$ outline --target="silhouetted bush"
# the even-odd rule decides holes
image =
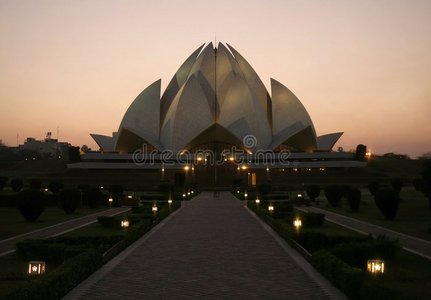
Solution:
[[[270,183],[268,182],[262,182],[264,183],[260,183],[257,188],[258,190],[259,195],[266,195],[271,193],[272,187]]]
[[[400,201],[399,195],[396,191],[390,188],[383,188],[378,191],[374,198],[375,198],[375,202],[377,206],[385,218],[389,220],[394,220],[399,206],[399,199]]]
[[[365,159],[367,148],[365,145],[361,144],[359,144],[358,146],[357,144],[355,155],[355,160],[364,161],[365,161]]]
[[[64,187],[63,183],[59,182],[52,182],[50,183],[49,183],[48,187],[51,192],[55,194],[59,192]]]
[[[0,176],[0,191],[3,190],[4,186],[5,187],[8,180],[8,177],[4,176]]]
[[[368,241],[359,242],[355,242],[345,243],[337,245],[331,249],[331,253],[350,265],[361,268],[366,264],[367,260],[371,257],[378,257],[385,260],[388,260],[393,257],[393,256],[400,247],[398,242],[393,240],[388,239],[383,237],[379,237],[376,239],[372,239]]]
[[[41,186],[41,181],[38,179],[32,179],[31,181],[30,179],[29,185],[30,189],[39,190],[40,190]]]
[[[173,193],[174,188],[174,184],[170,182],[166,181],[159,183],[158,188],[158,190],[159,192],[164,194],[166,196],[164,197],[169,197],[169,195]]]
[[[341,198],[342,198],[342,188],[341,190],[340,186],[332,185],[331,186],[327,186],[324,191],[325,195],[325,196],[332,207],[336,207],[339,206]]]
[[[310,199],[311,201],[315,202],[317,197],[319,197],[320,193],[320,187],[316,185],[309,185],[311,186],[307,186],[306,191],[307,195]]]
[[[82,204],[91,208],[94,208],[101,204],[102,200],[102,193],[100,189],[101,188],[93,187],[89,187],[81,191],[82,195]]]
[[[116,184],[114,184],[109,186],[109,192],[113,194],[121,195],[122,194],[124,190],[122,185]]]
[[[347,192],[347,196],[348,202],[350,207],[353,212],[358,212],[359,210],[360,203],[361,199],[361,191],[357,188],[352,188]]]
[[[74,213],[77,208],[79,207],[81,200],[81,193],[79,190],[75,189],[63,189],[59,194],[60,205],[61,205],[66,214],[70,214]]]
[[[431,161],[428,161],[424,163],[422,172],[422,176],[423,184],[422,191],[428,199],[429,201],[429,207],[431,210]]]
[[[19,192],[23,187],[23,180],[18,178],[13,178],[15,179],[12,179],[10,183],[11,187],[14,192]]]
[[[44,210],[44,195],[41,191],[37,190],[27,189],[28,190],[23,190],[17,195],[18,201],[18,208],[21,213],[27,221],[31,222],[35,222]]]
[[[377,192],[380,188],[380,186],[379,182],[372,182],[368,184],[368,188],[371,194],[371,195],[375,196]]]
[[[400,193],[401,190],[403,186],[403,180],[398,178],[393,178],[395,179],[391,179],[391,185],[393,189],[394,190],[398,193]]]
[[[415,188],[416,191],[422,191],[424,186],[424,180],[421,178],[416,178],[414,179],[413,179],[412,183]]]

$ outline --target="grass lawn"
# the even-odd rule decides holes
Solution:
[[[78,208],[74,214],[67,215],[61,208],[51,207],[46,208],[36,222],[27,222],[17,208],[6,208],[2,207],[0,210],[0,240],[6,239],[14,236],[52,225],[62,222],[81,217],[98,212],[99,211],[108,209],[104,207],[95,209],[83,208]]]
[[[428,200],[422,193],[410,188],[405,188],[400,192],[401,200],[395,221],[391,221],[385,220],[375,204],[374,199],[367,189],[362,189],[362,198],[359,210],[359,213],[353,213],[350,209],[347,200],[343,199],[341,207],[333,208],[331,207],[324,196],[322,196],[323,192],[319,198],[319,207],[325,209],[344,215],[361,220],[409,235],[431,241],[431,209],[428,208]]]

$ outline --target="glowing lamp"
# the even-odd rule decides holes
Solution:
[[[168,204],[172,204],[172,199],[169,199],[168,202]]]
[[[268,207],[268,211],[271,212],[275,211],[274,210],[274,207],[271,203]]]
[[[248,195],[245,191],[244,196],[246,200],[248,196]]]
[[[184,194],[183,192],[182,197],[185,198],[186,196],[185,192]]]
[[[186,171],[187,171],[191,168],[189,166],[185,166],[184,169]]]
[[[296,218],[293,223],[294,227],[298,230],[302,227],[302,221],[298,218]]]
[[[384,272],[384,267],[385,269],[384,262],[385,261],[374,259],[376,260],[368,260],[367,263],[367,271],[372,274],[375,275],[382,275]]]
[[[108,200],[109,204],[112,204],[113,203],[113,199],[111,196]]]
[[[47,192],[48,192],[48,188],[45,188],[44,191]]]
[[[300,193],[298,193],[297,196],[298,198],[302,198],[302,194]]]
[[[28,274],[31,275],[40,275],[45,273],[45,262],[43,261],[30,261],[28,267]]]
[[[155,213],[158,211],[158,208],[156,204],[155,203],[152,207],[152,212]]]
[[[260,199],[257,198],[255,201],[256,204],[259,204],[260,203]]]
[[[132,199],[132,196],[130,195],[128,195],[128,199]]]
[[[121,227],[124,228],[128,228],[130,226],[130,222],[127,220],[122,220],[121,223]]]

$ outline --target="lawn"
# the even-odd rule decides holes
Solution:
[[[106,209],[105,207],[96,209],[80,208],[73,214],[65,214],[62,208],[52,207],[46,208],[36,222],[27,222],[17,208],[2,207],[0,210],[0,240],[6,239],[14,236],[32,231],[38,229],[46,227],[62,222],[92,214]]]
[[[341,207],[332,208],[323,195],[323,190],[319,198],[319,207],[325,209],[350,217],[361,220],[409,235],[431,241],[431,209],[428,208],[428,199],[422,193],[410,188],[403,188],[400,194],[401,200],[395,221],[391,221],[385,220],[375,204],[374,199],[367,189],[362,189],[362,198],[358,214],[353,212],[352,213],[346,199],[343,199]]]

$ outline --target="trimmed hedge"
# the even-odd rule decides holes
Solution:
[[[375,196],[375,202],[377,206],[383,215],[387,220],[394,220],[397,212],[398,210],[400,200],[399,195],[396,191],[390,188],[383,188],[378,191]]]
[[[332,207],[336,207],[339,206],[341,199],[343,195],[343,191],[341,187],[340,186],[332,185],[331,186],[327,186],[324,191],[325,196]]]
[[[26,190],[22,190],[17,196],[18,208],[21,213],[28,222],[35,222],[40,216],[44,209],[44,194],[40,190],[28,189]]]
[[[357,188],[351,188],[347,193],[347,197],[349,205],[353,213],[354,212],[358,212],[359,210],[360,203],[361,199],[361,191]]]
[[[72,289],[94,272],[102,266],[102,254],[94,250],[90,250],[80,254],[66,261],[58,268],[51,272],[47,268],[47,272],[45,275],[30,281],[26,284],[21,286],[20,289],[14,290],[5,298],[19,300],[38,300],[59,299],[68,293]]]
[[[364,274],[361,269],[351,267],[326,250],[321,250],[314,253],[312,257],[311,261],[314,267],[323,275],[337,287],[350,299],[360,299],[360,293],[358,293],[361,289],[364,278]]]

